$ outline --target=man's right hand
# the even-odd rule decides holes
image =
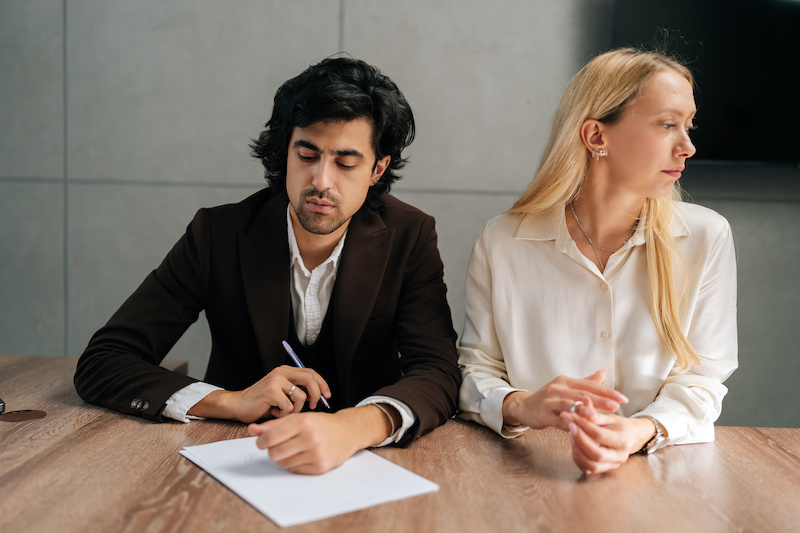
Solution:
[[[236,420],[247,423],[258,421],[270,415],[278,418],[293,413],[300,412],[307,400],[311,409],[315,408],[321,396],[330,398],[330,388],[324,379],[312,369],[292,367],[286,365],[276,368],[250,387],[240,391],[217,390],[210,393],[190,409],[187,414],[200,417]]]

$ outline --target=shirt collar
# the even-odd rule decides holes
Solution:
[[[311,274],[306,267],[302,259],[293,229],[292,221],[290,215],[291,203],[287,207],[287,229],[290,254],[290,260],[289,265],[290,267],[296,264],[301,267],[304,273],[308,276]],[[323,267],[330,263],[337,272],[341,255],[349,228],[347,229],[327,259],[316,268]]]
[[[566,223],[565,210],[563,206],[538,215],[526,214],[523,219],[515,234],[515,239],[542,241],[554,240],[557,249],[564,251],[571,240]],[[690,231],[684,219],[678,209],[674,209],[670,228],[675,238],[689,235]],[[634,233],[629,240],[625,247],[639,246],[645,243],[644,230],[647,218],[643,217]]]
[[[536,215],[532,214],[525,214],[515,235],[515,239],[541,241],[555,241],[556,248],[560,251],[565,251],[572,240],[567,229],[563,208],[559,209],[555,208],[544,213]]]
[[[685,220],[677,207],[683,204],[676,204],[676,208],[674,211],[671,223],[671,227],[672,231],[674,237],[684,237],[690,235],[691,232]]]

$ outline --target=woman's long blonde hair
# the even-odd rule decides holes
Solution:
[[[580,70],[567,86],[555,113],[550,137],[533,180],[508,213],[514,214],[541,213],[556,209],[562,209],[578,196],[589,172],[591,157],[581,138],[581,125],[588,119],[594,119],[609,125],[619,119],[629,104],[639,97],[646,82],[656,73],[665,69],[673,69],[693,84],[691,72],[679,62],[661,53],[626,48],[611,51],[596,57]],[[664,344],[674,354],[678,370],[687,370],[694,363],[699,364],[699,358],[683,332],[678,315],[680,297],[676,295],[674,265],[680,254],[670,228],[675,202],[681,199],[681,192],[676,182],[671,194],[664,197],[646,198],[641,214],[646,220],[645,229],[646,253],[651,299],[651,311],[655,325]]]

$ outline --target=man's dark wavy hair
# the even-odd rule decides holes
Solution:
[[[404,167],[407,161],[400,153],[414,140],[415,126],[412,110],[396,85],[376,68],[360,60],[339,57],[326,59],[310,67],[296,77],[284,83],[275,94],[272,115],[259,136],[251,145],[253,156],[260,159],[265,169],[265,179],[275,192],[285,191],[288,146],[294,127],[306,128],[314,123],[344,121],[365,118],[372,123],[372,145],[377,161],[387,155],[391,156],[390,164],[379,181],[369,189],[363,208],[375,213],[383,211],[382,194],[388,193],[393,182],[401,177],[395,172]]]

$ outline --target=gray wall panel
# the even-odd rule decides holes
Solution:
[[[64,355],[64,235],[63,230],[64,208],[64,190],[61,184],[34,182],[0,182],[0,266],[0,353],[29,353],[41,355]]]
[[[545,142],[551,118],[565,85],[592,53],[610,45],[611,2],[592,2],[589,10],[585,1],[520,0],[499,2],[448,0],[413,0],[400,3],[385,3],[366,0],[345,1],[344,49],[376,64],[396,81],[411,103],[418,120],[418,136],[410,151],[414,167],[397,187],[458,190],[520,192],[531,179]]]
[[[800,203],[775,203],[740,201],[707,201],[706,205],[716,210],[728,218],[734,233],[737,247],[739,349],[740,367],[727,383],[729,394],[724,403],[720,423],[732,425],[800,426],[800,415],[788,399],[798,396],[797,378],[800,374],[800,303],[796,289],[800,265],[800,242],[797,238],[797,231],[800,226]]]
[[[0,176],[46,178],[61,177],[63,173],[64,139],[63,75],[63,9],[61,0],[4,0],[0,5]]]
[[[76,0],[68,3],[68,27],[69,173],[70,177],[115,180],[246,183],[259,172],[256,163],[247,157],[249,139],[257,135],[271,110],[272,97],[278,85],[312,62],[338,51],[338,3],[324,0],[298,2],[246,0],[220,2],[188,0],[148,3],[119,0]]]

